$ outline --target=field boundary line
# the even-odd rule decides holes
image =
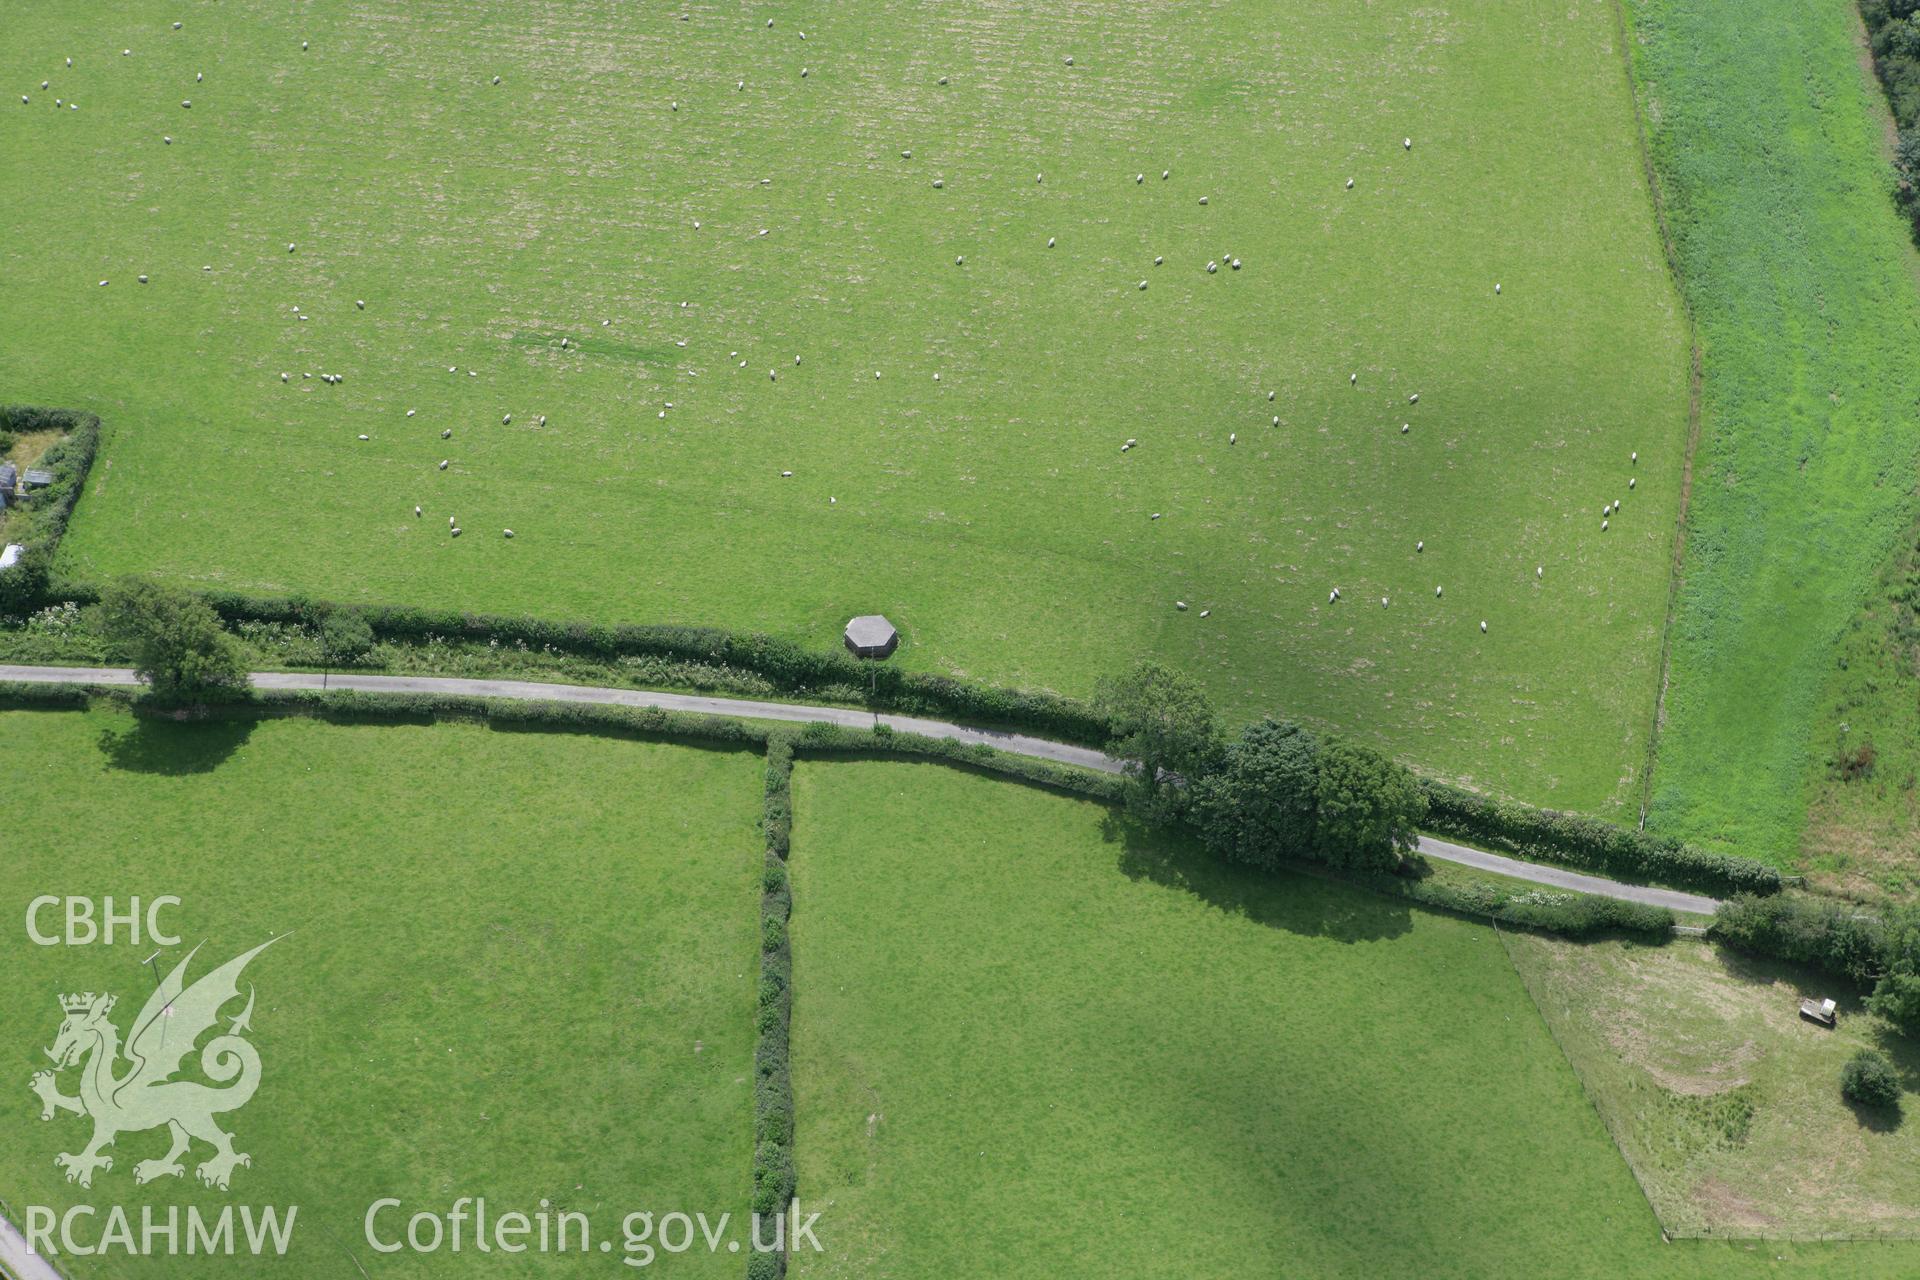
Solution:
[[[1550,1020],[1545,1015],[1538,998],[1515,959],[1506,931],[1494,920],[1493,930],[1517,982],[1528,997],[1528,1003],[1569,1069],[1624,1165],[1628,1170],[1663,1238],[1670,1241],[1673,1236],[1655,1204],[1640,1170],[1621,1143],[1614,1126],[1600,1106],[1598,1099]]]
[[[1670,678],[1673,626],[1684,576],[1683,565],[1694,465],[1703,418],[1703,354],[1699,331],[1684,285],[1684,279],[1648,137],[1645,111],[1633,69],[1632,26],[1626,11],[1627,0],[1612,0],[1616,39],[1635,124],[1634,134],[1649,200],[1670,280],[1687,329],[1689,353],[1689,397],[1687,431],[1669,577],[1668,601],[1663,621],[1654,707],[1641,779],[1638,829],[1645,831]]]

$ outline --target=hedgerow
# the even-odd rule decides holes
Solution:
[[[1378,890],[1399,895],[1427,906],[1488,919],[1504,924],[1578,939],[1611,934],[1627,934],[1656,942],[1670,937],[1677,917],[1666,908],[1588,894],[1498,885],[1487,882],[1452,884],[1430,879],[1383,877],[1367,883]]]
[[[20,614],[45,601],[51,587],[54,556],[97,453],[101,422],[94,414],[23,406],[0,406],[0,432],[17,434],[55,430],[65,433],[39,459],[37,466],[52,473],[54,482],[38,491],[9,518],[7,539],[23,547],[19,562],[0,575],[0,614]]]
[[[764,1218],[782,1212],[796,1194],[796,1169],[793,1153],[795,1118],[790,1056],[792,956],[788,924],[793,904],[785,860],[789,851],[792,813],[791,774],[794,755],[792,734],[781,732],[767,736],[763,828],[766,844],[761,900],[762,944],[755,1060],[752,1212]],[[786,1270],[785,1252],[753,1253],[748,1260],[748,1280],[777,1280]]]
[[[1861,985],[1875,980],[1886,972],[1893,958],[1892,940],[1882,919],[1846,902],[1798,893],[1785,893],[1767,897],[1740,895],[1722,904],[1709,928],[1710,938],[1746,953],[1816,968]]]
[[[1562,864],[1626,880],[1649,881],[1716,894],[1741,893],[1769,894],[1778,892],[1784,883],[1779,869],[1756,860],[1706,851],[1669,837],[1651,835],[1588,817],[1542,809],[1475,793],[1433,779],[1421,780],[1429,802],[1424,828],[1433,834],[1459,837],[1530,861]]]

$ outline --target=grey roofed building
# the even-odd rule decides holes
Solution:
[[[25,487],[32,488],[47,487],[54,483],[54,474],[50,471],[39,469],[26,469],[22,475],[21,479]]]
[[[859,658],[884,658],[893,653],[898,646],[898,634],[893,625],[882,615],[864,615],[854,618],[847,624],[844,634],[845,646]]]
[[[17,485],[18,473],[14,463],[8,462],[0,464],[0,493],[10,493],[14,491]]]

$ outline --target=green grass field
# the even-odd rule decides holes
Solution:
[[[1886,1051],[1911,1089],[1920,1061],[1911,1043],[1842,992],[1825,990],[1818,976],[1686,941],[1654,949],[1613,941],[1582,945],[1542,936],[1507,934],[1514,964],[1562,1043],[1619,1145],[1657,1206],[1663,1226],[1676,1234],[1809,1235],[1832,1233],[1920,1235],[1920,1125],[1913,1122],[1911,1093],[1893,1113],[1855,1108],[1839,1092],[1841,1066],[1862,1047]],[[1802,995],[1842,996],[1839,1027],[1829,1030],[1798,1017]]]
[[[1235,715],[1275,709],[1352,731],[1436,770],[1563,807],[1616,811],[1636,799],[1651,721],[1686,416],[1686,346],[1637,160],[1629,98],[1607,0],[1536,9],[1490,0],[1404,13],[1332,3],[711,5],[229,3],[65,5],[25,0],[0,28],[0,270],[0,395],[98,410],[110,436],[62,556],[79,576],[147,569],[189,583],[570,617],[715,623],[832,644],[849,614],[883,609],[908,638],[899,662],[1073,693],[1146,653],[1199,672]],[[1600,506],[1627,500],[1602,536]]]
[[[1914,511],[1915,405],[1920,399],[1920,300],[1908,236],[1889,198],[1882,101],[1856,43],[1858,17],[1848,0],[1771,0],[1739,7],[1629,0],[1638,36],[1636,63],[1655,155],[1704,354],[1704,401],[1666,709],[1654,779],[1651,825],[1789,864],[1798,852],[1809,792],[1832,758],[1834,723],[1821,712],[1850,696],[1831,689],[1841,633],[1862,607]]]
[[[1657,1223],[1490,929],[1308,879],[1242,876],[1137,837],[1100,807],[927,764],[803,764],[795,771],[794,1057],[801,1194],[822,1211],[828,1250],[797,1267],[801,1277],[865,1277],[992,1273],[1005,1276],[1216,1275],[1559,1277],[1912,1274],[1920,1250],[1661,1243]]]
[[[743,1213],[749,1184],[760,772],[753,755],[451,725],[334,727],[297,719],[249,726],[165,727],[117,713],[0,712],[0,751],[9,809],[0,891],[7,912],[0,1005],[7,1069],[0,1073],[0,1191],[19,1214],[26,1205],[178,1205],[299,1205],[293,1249],[273,1275],[333,1276],[470,1274],[476,1255],[374,1255],[362,1240],[362,1215],[382,1195],[443,1214],[459,1195],[484,1195],[495,1212],[534,1211],[540,1199],[589,1214],[596,1232],[618,1240],[621,1218],[638,1209]],[[287,934],[249,967],[264,1083],[247,1107],[221,1119],[254,1164],[235,1172],[230,1195],[176,1179],[135,1187],[131,1166],[165,1151],[164,1133],[124,1134],[90,1191],[65,1184],[53,1158],[85,1142],[84,1122],[65,1114],[44,1125],[27,1083],[61,1024],[60,993],[115,991],[123,1032],[153,987],[142,946],[37,947],[21,931],[27,903],[40,894],[184,899],[165,919],[183,936],[164,964],[204,940],[194,977],[272,935]],[[79,1277],[254,1275],[254,1259],[133,1259],[68,1259]],[[516,1259],[514,1274],[611,1274],[618,1254]],[[740,1258],[690,1255],[660,1260],[665,1275],[738,1276]]]

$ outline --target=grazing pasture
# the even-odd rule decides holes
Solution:
[[[1637,803],[1654,702],[1688,400],[1684,329],[1653,227],[1609,2],[1539,7],[1475,0],[1438,9],[1287,3],[648,6],[481,2],[148,5],[20,0],[1,25],[0,390],[11,400],[96,409],[111,432],[60,566],[86,579],[133,569],[228,588],[598,619],[711,623],[833,645],[849,615],[882,611],[902,628],[900,663],[1073,693],[1148,653],[1197,672],[1235,716],[1274,710],[1350,731],[1437,771],[1559,806],[1617,813]]]
[[[1916,1249],[1661,1243],[1658,1224],[1490,929],[1305,877],[1244,875],[1138,833],[1101,806],[926,764],[799,764],[794,775],[794,1069],[800,1194],[823,1213],[827,1253],[795,1260],[800,1277],[906,1277],[991,1271],[1008,1277],[1261,1275],[1527,1277],[1910,1274]]]
[[[376,1255],[363,1243],[362,1216],[382,1196],[443,1215],[459,1196],[485,1196],[494,1214],[552,1205],[588,1213],[597,1234],[619,1239],[620,1218],[635,1209],[744,1213],[749,1179],[760,769],[751,754],[467,726],[332,726],[304,720],[181,727],[101,712],[0,712],[0,754],[10,810],[0,884],[7,920],[0,1005],[7,1069],[0,1073],[0,1190],[11,1205],[125,1204],[137,1223],[141,1206],[298,1205],[294,1247],[278,1267],[242,1258],[67,1259],[75,1276],[356,1276],[355,1264],[396,1276],[471,1274],[474,1252]],[[165,1152],[165,1133],[125,1133],[88,1191],[64,1182],[53,1156],[85,1143],[85,1121],[65,1114],[43,1125],[28,1081],[60,1027],[63,992],[116,992],[123,1032],[154,986],[143,945],[33,946],[21,930],[27,902],[41,894],[182,899],[161,918],[183,939],[159,959],[167,969],[204,940],[192,977],[277,934],[244,975],[258,994],[251,1026],[264,1081],[251,1103],[220,1120],[252,1158],[222,1194],[193,1181],[199,1148],[181,1176],[135,1186],[133,1165]],[[619,1264],[599,1254],[520,1259],[540,1275],[607,1274]],[[671,1258],[673,1275],[738,1276],[737,1256]]]
[[[1858,18],[1849,0],[1770,0],[1738,7],[1632,0],[1637,69],[1667,209],[1704,353],[1702,422],[1649,825],[1791,866],[1799,853],[1808,800],[1844,745],[1836,741],[1851,704],[1871,704],[1882,673],[1904,686],[1905,719],[1915,699],[1910,655],[1899,671],[1883,673],[1875,662],[1840,671],[1843,632],[1865,606],[1914,513],[1915,407],[1920,401],[1920,299],[1908,231],[1889,198],[1885,105],[1857,44]],[[1913,732],[1891,716],[1861,727],[1890,741]],[[1844,797],[1822,827],[1847,826]],[[1844,849],[1854,833],[1839,832],[1818,843]]]

